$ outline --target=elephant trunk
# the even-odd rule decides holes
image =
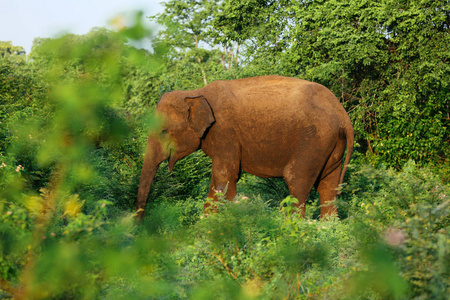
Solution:
[[[168,155],[165,155],[160,144],[155,138],[149,137],[148,141],[141,174],[137,200],[136,211],[136,215],[137,219],[143,221],[145,213],[145,208],[152,183],[155,176],[160,163],[167,159]]]

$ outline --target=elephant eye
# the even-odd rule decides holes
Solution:
[[[162,136],[166,136],[167,134],[167,129],[166,131],[165,129],[161,131],[160,135]]]

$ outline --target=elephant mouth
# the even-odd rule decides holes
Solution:
[[[171,147],[167,150],[168,152],[168,167],[170,172],[172,172],[174,168],[175,163],[179,160],[193,152],[185,151],[181,152],[177,151],[178,150],[173,147]]]

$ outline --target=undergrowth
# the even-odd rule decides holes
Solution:
[[[49,190],[42,190],[35,200],[25,196],[16,203],[2,203],[0,208],[1,260],[1,289],[4,296],[32,295],[34,299],[51,298],[101,298],[114,299],[150,297],[154,298],[235,299],[352,299],[356,298],[429,299],[444,299],[450,290],[449,188],[430,172],[410,163],[400,172],[389,169],[364,166],[354,172],[338,205],[347,211],[348,218],[323,221],[313,218],[315,205],[308,205],[305,219],[298,218],[290,196],[275,207],[258,195],[239,196],[232,202],[222,200],[217,203],[218,212],[207,216],[202,213],[203,200],[191,198],[176,202],[164,201],[154,204],[143,225],[136,225],[131,213],[112,216],[107,212],[112,202],[101,201],[97,203],[90,214],[83,213],[84,202],[76,195],[52,195]],[[64,201],[54,201],[55,197],[62,197]]]

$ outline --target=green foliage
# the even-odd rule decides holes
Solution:
[[[238,188],[238,193],[245,195],[260,195],[266,201],[267,201],[273,205],[278,206],[280,202],[284,199],[289,195],[289,191],[286,182],[281,178],[261,178],[247,173],[243,173],[239,181]]]
[[[422,298],[442,298],[449,290],[450,286],[449,275],[450,270],[449,259],[450,251],[449,236],[450,222],[449,207],[450,203],[448,197],[450,190],[437,176],[425,169],[418,169],[412,161],[404,166],[403,172],[398,172],[391,169],[367,167],[360,169],[353,177],[347,188],[353,191],[352,206],[353,211],[351,215],[355,220],[359,233],[359,239],[366,242],[364,253],[370,257],[375,256],[372,261],[378,257],[387,263],[395,261],[404,279],[408,281],[411,288],[411,295]],[[374,277],[370,272],[363,275],[364,281]]]
[[[211,159],[202,152],[201,151],[197,151],[177,163],[175,168],[170,174],[168,171],[167,162],[162,163],[156,175],[155,182],[152,186],[151,194],[149,197],[152,199],[166,201],[179,201],[185,199],[187,194],[194,198],[201,197],[205,197],[209,189],[211,173]]]
[[[74,299],[97,298],[292,299],[446,299],[450,291],[450,274],[448,156],[448,81],[448,4],[434,1],[397,2],[279,1],[183,1],[166,1],[164,12],[152,19],[166,25],[152,41],[153,51],[135,49],[151,34],[140,13],[135,14],[127,28],[122,27],[124,15],[113,20],[117,31],[95,28],[85,35],[66,35],[56,39],[37,39],[27,60],[21,48],[2,41],[0,50],[0,298],[69,298]],[[161,95],[170,90],[199,88],[208,82],[266,74],[291,75],[317,81],[331,88],[350,113],[356,128],[358,140],[354,164],[350,169],[338,203],[341,220],[317,221],[318,197],[313,191],[306,207],[306,219],[300,219],[284,182],[280,179],[262,179],[243,173],[238,186],[239,196],[232,202],[218,201],[216,213],[205,216],[202,208],[209,188],[211,160],[199,151],[178,162],[173,172],[168,174],[166,162],[160,166],[151,190],[148,217],[143,225],[134,224],[133,214],[147,131],[159,125],[150,114]],[[383,166],[396,166],[400,171]],[[432,169],[424,168],[430,162]]]
[[[334,260],[340,255],[344,255],[343,246],[348,244],[348,240],[341,235],[349,232],[346,224],[341,227],[337,221],[333,224],[287,217],[277,209],[273,210],[259,199],[249,199],[244,197],[231,203],[227,202],[217,203],[219,212],[207,217],[203,217],[190,229],[186,242],[181,245],[174,254],[180,267],[179,275],[180,285],[183,289],[180,295],[193,293],[194,297],[210,297],[214,295],[221,298],[251,299],[258,298],[308,297],[309,293],[314,293],[327,288],[342,270],[332,269],[330,278],[319,280],[317,270],[336,267]],[[324,243],[332,238],[336,248],[328,249]],[[216,286],[215,291],[206,288],[211,285]],[[335,225],[340,228],[332,229]],[[353,255],[346,251],[346,255]],[[301,287],[297,284],[301,281]]]
[[[44,168],[39,168],[35,155],[41,133],[33,128],[44,125],[48,119],[48,115],[51,110],[50,106],[46,101],[46,97],[48,90],[48,86],[37,73],[34,68],[25,62],[25,60],[15,60],[10,57],[6,57],[0,60],[0,164],[5,164],[12,169],[19,168],[21,172],[27,179],[27,186],[37,191],[42,185],[42,180],[46,180],[49,174],[49,170]],[[17,154],[5,158],[6,151],[9,147]],[[7,185],[7,179],[8,173],[0,174],[4,180],[1,184]],[[27,125],[30,120],[36,120],[31,127]]]
[[[142,129],[134,127],[138,122],[127,122],[123,82],[127,70],[139,68],[142,61],[146,60],[143,70],[154,62],[150,55],[125,44],[126,38],[138,38],[137,33],[142,32],[142,24],[137,21],[136,26],[116,33],[101,29],[92,30],[87,36],[66,35],[57,39],[37,40],[30,57],[31,63],[4,58],[1,62],[2,97],[1,181],[0,188],[1,214],[6,219],[2,226],[2,289],[12,295],[20,295],[36,298],[61,297],[87,297],[100,291],[92,289],[97,273],[93,269],[85,243],[98,247],[104,234],[107,203],[114,204],[116,209],[130,206],[130,201],[116,195],[135,188],[137,173],[124,167],[136,167],[134,157],[139,157],[141,149],[137,145]],[[89,184],[106,182],[107,178],[114,177],[116,183],[128,175],[131,186],[118,188],[112,185],[86,193]],[[118,144],[127,138],[134,147],[124,151]],[[105,160],[114,163],[105,173],[101,173],[101,165]],[[97,204],[102,197],[112,201]],[[81,202],[78,192],[85,196]],[[114,159],[114,155],[120,156],[121,160]],[[112,176],[118,172],[122,177]]]
[[[19,46],[14,46],[9,40],[8,42],[0,41],[0,58],[2,59],[6,58],[11,59],[18,61],[21,61],[25,59],[25,52],[23,47]]]

